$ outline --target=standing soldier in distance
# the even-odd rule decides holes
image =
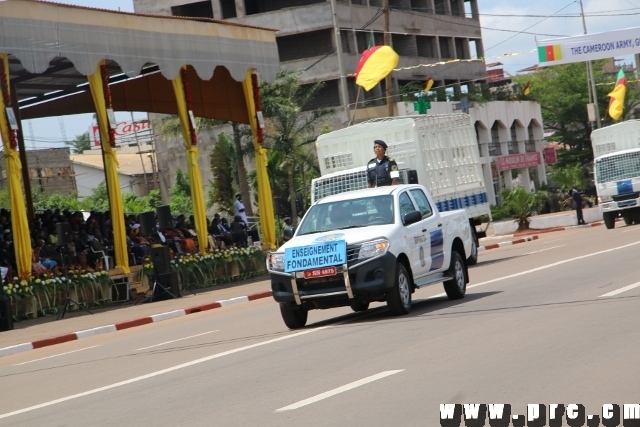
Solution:
[[[381,140],[374,140],[374,152],[377,156],[370,160],[367,165],[367,182],[369,188],[381,186],[398,185],[399,173],[396,162],[386,156],[387,144]]]

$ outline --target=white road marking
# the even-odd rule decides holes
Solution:
[[[602,295],[599,297],[608,297],[617,295],[624,292],[635,288],[640,286],[640,282],[633,284],[621,288]]]
[[[177,339],[175,340],[165,342],[150,346],[137,349],[136,351],[139,351],[168,344],[200,336],[215,332],[217,332],[220,330],[213,330],[215,331],[211,331],[186,337]]]
[[[6,418],[72,400],[82,397],[113,389],[179,370],[243,351],[263,346],[296,337],[323,330],[335,326],[335,324],[307,330],[273,339],[242,347],[215,354],[177,365],[164,369],[101,387],[46,402],[3,414],[0,414],[0,419]]]
[[[293,404],[276,410],[275,412],[282,412],[296,409],[325,399],[349,390],[359,387],[363,385],[398,373],[404,371],[404,369],[399,370],[385,371],[345,385],[298,402]]]
[[[627,230],[626,230],[621,233],[624,233],[640,230],[640,227],[634,227],[634,228]]]
[[[560,246],[555,246],[539,250],[527,253],[523,254],[525,255],[528,255],[542,252],[553,249],[558,248],[565,246],[566,245],[558,245]]]
[[[67,352],[62,353],[50,356],[37,359],[29,361],[16,364],[12,365],[14,366],[18,366],[35,362],[47,359],[54,358],[60,356],[78,352],[101,346],[102,345],[95,345],[93,346],[87,347],[85,348]]]
[[[540,271],[557,266],[578,260],[592,257],[598,255],[615,251],[640,244],[640,241],[614,248],[601,251],[564,260],[543,266],[510,275],[505,276],[478,283],[467,287],[467,290],[481,286],[520,276],[535,272]],[[429,297],[424,300],[439,298],[446,295],[446,293],[442,293]]]

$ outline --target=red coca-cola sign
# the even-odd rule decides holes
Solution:
[[[530,152],[528,153],[518,154],[502,156],[498,157],[496,162],[498,170],[501,171],[524,168],[535,166],[541,164],[541,152]]]

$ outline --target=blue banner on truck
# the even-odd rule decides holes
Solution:
[[[298,247],[288,248],[285,249],[285,273],[301,271],[329,266],[341,265],[346,263],[346,242],[342,240],[325,242]]]

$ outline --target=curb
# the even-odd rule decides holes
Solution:
[[[0,349],[0,357],[35,349],[63,343],[106,333],[114,332],[131,328],[187,315],[209,310],[269,297],[272,297],[272,291],[266,291],[244,296],[228,299],[172,311],[103,326],[30,342],[11,346]]]
[[[523,236],[527,236],[540,234],[559,231],[563,231],[580,228],[589,228],[603,225],[603,221],[598,221],[591,223],[587,224],[570,226],[549,228],[549,229],[532,230],[532,231],[517,233],[513,235],[516,237]]]
[[[513,245],[535,240],[539,238],[536,234],[532,236],[528,236],[520,239],[510,241],[502,242],[495,244],[488,245],[484,246],[480,246],[478,247],[478,251],[482,251],[486,250],[495,249],[501,247]]]

